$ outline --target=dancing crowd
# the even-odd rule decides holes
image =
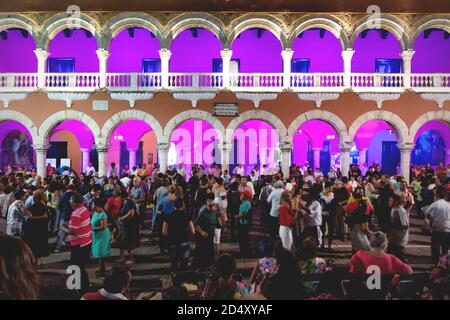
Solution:
[[[441,297],[449,294],[450,252],[450,223],[449,170],[441,164],[434,170],[431,165],[411,167],[410,185],[402,176],[389,176],[376,164],[370,167],[353,165],[345,176],[333,168],[326,174],[308,165],[291,165],[288,176],[284,176],[279,166],[255,166],[246,176],[244,166],[239,164],[230,172],[215,164],[208,167],[193,164],[188,173],[182,163],[161,172],[157,164],[118,168],[113,162],[106,176],[99,176],[92,164],[80,175],[69,168],[56,169],[48,165],[46,178],[38,177],[35,171],[10,166],[0,174],[0,215],[6,219],[6,234],[0,233],[0,299],[40,299],[38,270],[50,252],[49,239],[55,239],[51,250],[57,253],[69,247],[71,254],[70,264],[78,266],[81,272],[81,292],[85,292],[83,299],[126,299],[125,293],[132,278],[129,268],[135,263],[134,251],[141,246],[141,236],[147,232],[157,235],[160,253],[169,255],[172,272],[191,271],[210,273],[200,295],[204,299],[341,299],[345,297],[337,287],[334,275],[340,267],[320,255],[334,252],[333,241],[351,242],[352,255],[347,272],[364,277],[369,266],[377,265],[383,275],[411,275],[413,271],[404,253],[409,244],[410,216],[414,215],[422,223],[422,232],[431,234],[431,258],[434,266],[429,275],[427,297]],[[235,256],[222,252],[221,242],[224,234],[239,244],[239,257],[248,258],[258,257],[249,280],[245,282],[237,274]],[[90,280],[86,268],[93,258],[98,264],[97,277],[104,277],[104,289],[89,293]],[[175,285],[164,292],[163,298],[189,298],[186,287]],[[113,247],[119,248],[118,266],[107,268]],[[305,282],[305,275],[323,275],[319,282]],[[255,236],[250,237],[251,228],[257,224],[264,231]]]

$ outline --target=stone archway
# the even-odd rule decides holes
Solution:
[[[430,111],[424,114],[417,119],[411,126],[409,130],[409,136],[413,143],[417,133],[422,126],[429,121],[434,120],[445,122],[450,125],[450,111],[443,110],[439,110],[437,111]]]
[[[37,144],[39,142],[39,138],[38,129],[30,118],[16,111],[10,110],[3,110],[1,111],[0,112],[0,122],[5,121],[12,120],[10,121],[15,121],[22,124],[29,132],[32,138],[33,142],[33,144]]]

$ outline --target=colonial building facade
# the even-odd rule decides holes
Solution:
[[[410,14],[325,13],[133,12],[95,12],[0,14],[0,96],[4,109],[0,111],[0,136],[2,151],[13,154],[1,164],[24,164],[16,155],[23,140],[16,133],[23,132],[32,147],[30,163],[36,166],[38,175],[45,176],[46,159],[56,157],[48,152],[53,142],[68,142],[67,158],[71,158],[73,167],[78,171],[86,167],[95,149],[99,175],[105,175],[110,162],[127,162],[131,167],[139,163],[158,162],[163,171],[170,162],[170,153],[174,132],[190,121],[196,120],[215,131],[216,150],[224,169],[234,160],[235,131],[254,120],[273,129],[277,136],[276,146],[283,172],[287,174],[290,164],[309,160],[316,167],[339,165],[345,176],[352,162],[370,163],[369,159],[391,161],[387,140],[395,142],[395,152],[399,153],[400,174],[408,178],[411,163],[436,161],[450,163],[450,15]],[[423,157],[422,135],[430,131],[442,141],[438,149]],[[218,106],[237,107],[237,114],[233,116],[213,113]],[[377,137],[379,131],[385,131],[394,138]],[[378,139],[381,147],[374,145],[373,139]],[[257,146],[256,153],[265,152]]]

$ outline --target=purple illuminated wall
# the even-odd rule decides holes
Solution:
[[[293,163],[298,164],[304,164],[307,160],[308,143],[311,143],[311,147],[316,148],[322,148],[324,142],[328,140],[330,141],[330,150],[331,154],[340,152],[339,147],[339,137],[335,129],[329,124],[320,120],[310,120],[301,125],[294,136],[293,143]],[[330,135],[330,139],[326,138]],[[334,139],[331,137],[334,136]]]
[[[401,59],[400,55],[401,51],[401,46],[397,39],[389,32],[386,39],[382,39],[378,30],[369,30],[365,38],[363,39],[361,33],[357,38],[354,44],[353,48],[355,52],[352,59],[352,72],[370,73],[375,72],[375,60],[378,58]]]
[[[246,30],[240,34],[240,37],[235,39],[232,44],[231,48],[233,52],[233,59],[240,59],[240,72],[282,72],[282,60],[281,53],[282,49],[280,41],[269,31],[264,31],[261,38],[257,38],[257,30]]]
[[[12,133],[16,131],[19,131],[25,134],[28,138],[30,142],[33,142],[32,139],[31,135],[25,126],[18,122],[10,120],[6,121],[0,122],[0,148],[3,146],[4,139],[8,136],[8,134]],[[10,152],[10,150],[2,150],[0,149],[0,163],[8,163],[10,160],[7,161],[6,159],[11,159],[9,158]],[[35,163],[35,161],[36,157],[35,152],[33,152],[33,163]]]
[[[267,157],[269,165],[274,165],[276,161],[277,157],[276,149],[279,142],[279,138],[275,129],[267,122],[260,120],[249,120],[239,125],[232,138],[237,138],[238,149],[237,150],[237,164],[240,162],[244,167],[246,174],[250,174],[251,170],[256,166],[259,155],[259,163],[262,164],[266,161],[263,160]],[[233,160],[233,151],[231,156]],[[256,142],[252,141],[256,138]]]
[[[74,29],[70,38],[67,38],[62,31],[56,35],[54,39],[50,43],[49,48],[50,58],[75,58],[75,72],[99,72],[99,62],[96,50],[98,49],[95,37],[87,38],[85,30],[79,29]]]
[[[7,40],[0,39],[0,72],[37,72],[37,59],[34,52],[35,48],[35,44],[33,39],[29,33],[27,38],[24,38],[19,30],[7,30]]]
[[[157,38],[153,37],[151,32],[145,29],[138,28],[134,28],[134,37],[131,38],[128,30],[124,30],[117,35],[112,41],[110,47],[110,56],[108,60],[108,72],[142,72],[142,58],[160,58],[158,51],[160,48]]]
[[[213,59],[216,58],[221,59],[220,51],[221,47],[220,41],[215,36],[212,32],[204,29],[196,29],[197,37],[194,37],[190,29],[187,29],[180,33],[173,41],[171,47],[172,55],[170,61],[170,72],[212,72]]]
[[[52,131],[52,134],[61,131],[68,131],[72,133],[77,139],[81,148],[92,148],[94,141],[94,137],[89,127],[80,121],[76,120],[66,120],[57,125]]]
[[[169,164],[175,164],[184,163],[186,172],[190,172],[193,163],[202,164],[206,167],[216,159],[220,159],[220,155],[215,143],[211,141],[217,140],[217,133],[210,123],[202,120],[192,119],[180,124],[173,132],[171,136],[171,147],[169,151]],[[213,150],[216,149],[215,158],[213,158]]]
[[[444,39],[444,31],[440,30],[433,30],[427,39],[424,38],[424,32],[422,32],[416,40],[414,46],[415,53],[412,60],[412,72],[421,73],[450,73],[450,39]]]
[[[302,38],[297,38],[294,42],[292,48],[294,51],[293,59],[304,58],[310,58],[310,72],[343,72],[342,48],[338,39],[329,31],[325,31],[324,37],[321,40],[319,30],[306,30],[303,34]]]

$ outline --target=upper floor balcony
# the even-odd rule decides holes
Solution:
[[[43,78],[43,86],[39,85],[39,73],[0,73],[0,92],[31,92],[39,90],[50,92],[89,92],[104,89],[109,91],[142,92],[155,92],[161,90],[167,90],[175,92],[214,92],[227,89],[236,92],[280,92],[284,91],[303,92],[342,92],[346,90],[351,90],[355,92],[392,92],[396,93],[405,91],[426,92],[450,92],[450,73],[419,73],[415,74],[351,73],[348,85],[345,84],[345,73],[290,73],[286,75],[282,73],[231,73],[227,76],[222,73],[168,73],[165,82],[163,73],[107,73],[103,75],[99,73],[44,73]]]
[[[98,90],[107,90],[111,92],[155,92],[161,90],[176,92],[216,92],[222,90],[237,92],[341,92],[345,91],[398,93],[408,91],[450,93],[450,42],[448,29],[439,17],[434,23],[432,17],[419,22],[407,32],[396,19],[383,18],[379,27],[373,29],[367,20],[362,19],[349,29],[344,29],[344,22],[331,15],[327,18],[301,18],[288,28],[270,17],[264,18],[243,17],[234,21],[226,28],[216,19],[205,14],[187,17],[175,18],[162,28],[151,16],[135,17],[130,14],[121,14],[108,20],[100,31],[93,18],[82,15],[77,28],[73,28],[73,22],[66,17],[53,17],[36,30],[22,17],[0,17],[0,92],[32,92],[38,90],[49,92],[92,92]]]

